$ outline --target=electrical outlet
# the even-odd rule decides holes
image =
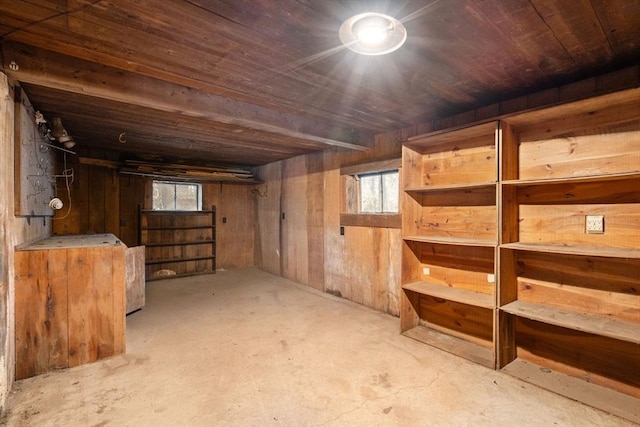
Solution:
[[[428,267],[423,267],[423,275],[430,275],[430,268]]]
[[[586,215],[585,226],[585,230],[587,234],[604,234],[604,215]]]
[[[493,274],[487,274],[487,282],[490,283],[495,283],[495,275]]]

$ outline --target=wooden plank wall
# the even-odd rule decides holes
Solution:
[[[72,234],[112,233],[117,236],[129,247],[138,246],[138,205],[142,204],[145,208],[151,208],[151,178],[119,174],[116,169],[94,165],[81,164],[75,156],[67,156],[67,168],[74,168],[74,178],[71,188],[71,204],[63,180],[59,180],[57,193],[65,205],[63,209],[57,212],[53,222],[53,233],[61,235]],[[257,190],[255,186],[231,183],[203,183],[203,206],[206,210],[214,204],[217,208],[217,268],[230,269],[254,266],[254,230]]]
[[[409,129],[401,132],[387,134],[376,137],[374,150],[364,153],[336,149],[305,155],[257,168],[256,174],[268,190],[265,197],[259,197],[257,202],[256,243],[256,265],[263,269],[322,291],[327,292],[384,312],[398,315],[401,253],[401,229],[370,227],[345,226],[345,236],[340,235],[341,185],[340,166],[391,158],[401,156],[401,140],[424,130]]]
[[[122,239],[128,245],[137,243],[129,239],[125,240],[121,235],[120,218],[120,186],[121,178],[115,169],[91,165],[80,164],[77,156],[67,154],[66,165],[68,169],[73,169],[73,180],[70,184],[70,198],[64,178],[57,181],[57,196],[63,201],[64,207],[55,214],[53,232],[60,235],[77,234],[111,233]],[[140,196],[136,193],[131,194],[132,187],[126,179],[127,188],[123,193],[129,196]],[[62,169],[65,166],[61,163],[58,168]]]
[[[255,217],[254,213],[256,208],[256,187],[251,185],[228,183],[211,183],[203,185],[203,207],[216,206],[217,225],[216,223],[217,243],[216,265],[218,269],[230,269],[254,266]]]
[[[342,166],[400,157],[402,141],[410,136],[420,133],[423,129],[409,128],[404,130],[375,136],[374,150],[364,153],[358,153],[339,150],[325,155],[325,181],[324,198],[325,216],[325,291],[378,310],[395,315],[399,315],[399,304],[402,244],[400,229],[372,227],[344,226],[344,236],[340,235],[341,191],[340,167]]]
[[[52,222],[50,217],[15,217],[14,212],[14,203],[15,199],[14,186],[14,167],[1,167],[0,172],[0,412],[3,412],[7,396],[14,380],[16,355],[14,327],[15,323],[15,264],[15,246],[27,242],[39,240],[49,236],[52,232]],[[4,74],[0,72],[0,158],[5,166],[14,164],[14,116],[15,110],[14,101],[14,84],[8,80]]]
[[[281,212],[282,174],[284,160],[268,164],[259,168],[260,177],[263,183],[257,187],[257,195],[255,217],[255,264],[264,270],[275,275],[281,275],[281,236],[280,232]]]
[[[282,274],[285,277],[300,283],[309,285],[309,259],[308,246],[309,240],[307,219],[309,215],[308,208],[308,199],[316,199],[316,194],[309,194],[307,186],[308,182],[306,156],[300,156],[283,162],[282,180],[281,209],[283,217],[281,217],[281,248],[282,256],[281,260]]]
[[[256,215],[256,265],[265,270],[385,312],[398,315],[399,309],[402,242],[400,229],[345,226],[345,236],[340,236],[340,212],[341,200],[340,167],[401,156],[401,146],[409,137],[437,130],[499,118],[506,114],[581,99],[638,85],[640,81],[639,67],[631,67],[615,73],[592,78],[486,106],[452,116],[426,121],[422,124],[375,136],[373,150],[360,152],[335,149],[269,164],[256,169],[256,176],[263,181],[266,197],[258,197]],[[281,212],[285,212],[285,219],[281,220]]]

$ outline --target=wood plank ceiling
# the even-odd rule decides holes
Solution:
[[[637,64],[640,57],[640,0],[431,0],[425,1],[263,0],[0,0],[0,30],[3,72],[20,83],[34,105],[48,117],[61,117],[65,127],[78,143],[76,150],[105,158],[137,157],[168,161],[253,166],[335,146],[351,149],[367,149],[376,134]],[[374,57],[360,56],[340,46],[337,29],[346,18],[365,11],[384,12],[404,21],[409,35],[406,45],[392,54]],[[122,131],[127,143],[118,142]]]

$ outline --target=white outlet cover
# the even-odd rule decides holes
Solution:
[[[604,233],[604,215],[586,215],[585,224],[585,229],[586,233],[591,234],[600,234]]]
[[[430,268],[428,267],[423,267],[423,275],[430,275]]]
[[[495,275],[493,274],[487,274],[487,282],[490,283],[495,283]]]

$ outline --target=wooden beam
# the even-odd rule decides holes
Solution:
[[[401,167],[401,158],[395,158],[393,159],[374,161],[370,161],[351,165],[341,166],[340,171],[340,175],[355,175],[363,173],[374,173],[398,169]]]
[[[191,117],[203,118],[216,122],[234,125],[239,127],[307,140],[327,145],[362,151],[368,150],[373,143],[373,134],[367,134],[333,124],[274,110],[168,82],[117,69],[27,45],[5,40],[2,45],[4,68],[9,76],[18,81],[32,84],[158,110]],[[20,69],[14,71],[7,65],[14,60]]]
[[[104,167],[110,169],[118,169],[123,165],[119,162],[113,161],[93,158],[83,157],[78,157],[79,163],[81,164]]]

